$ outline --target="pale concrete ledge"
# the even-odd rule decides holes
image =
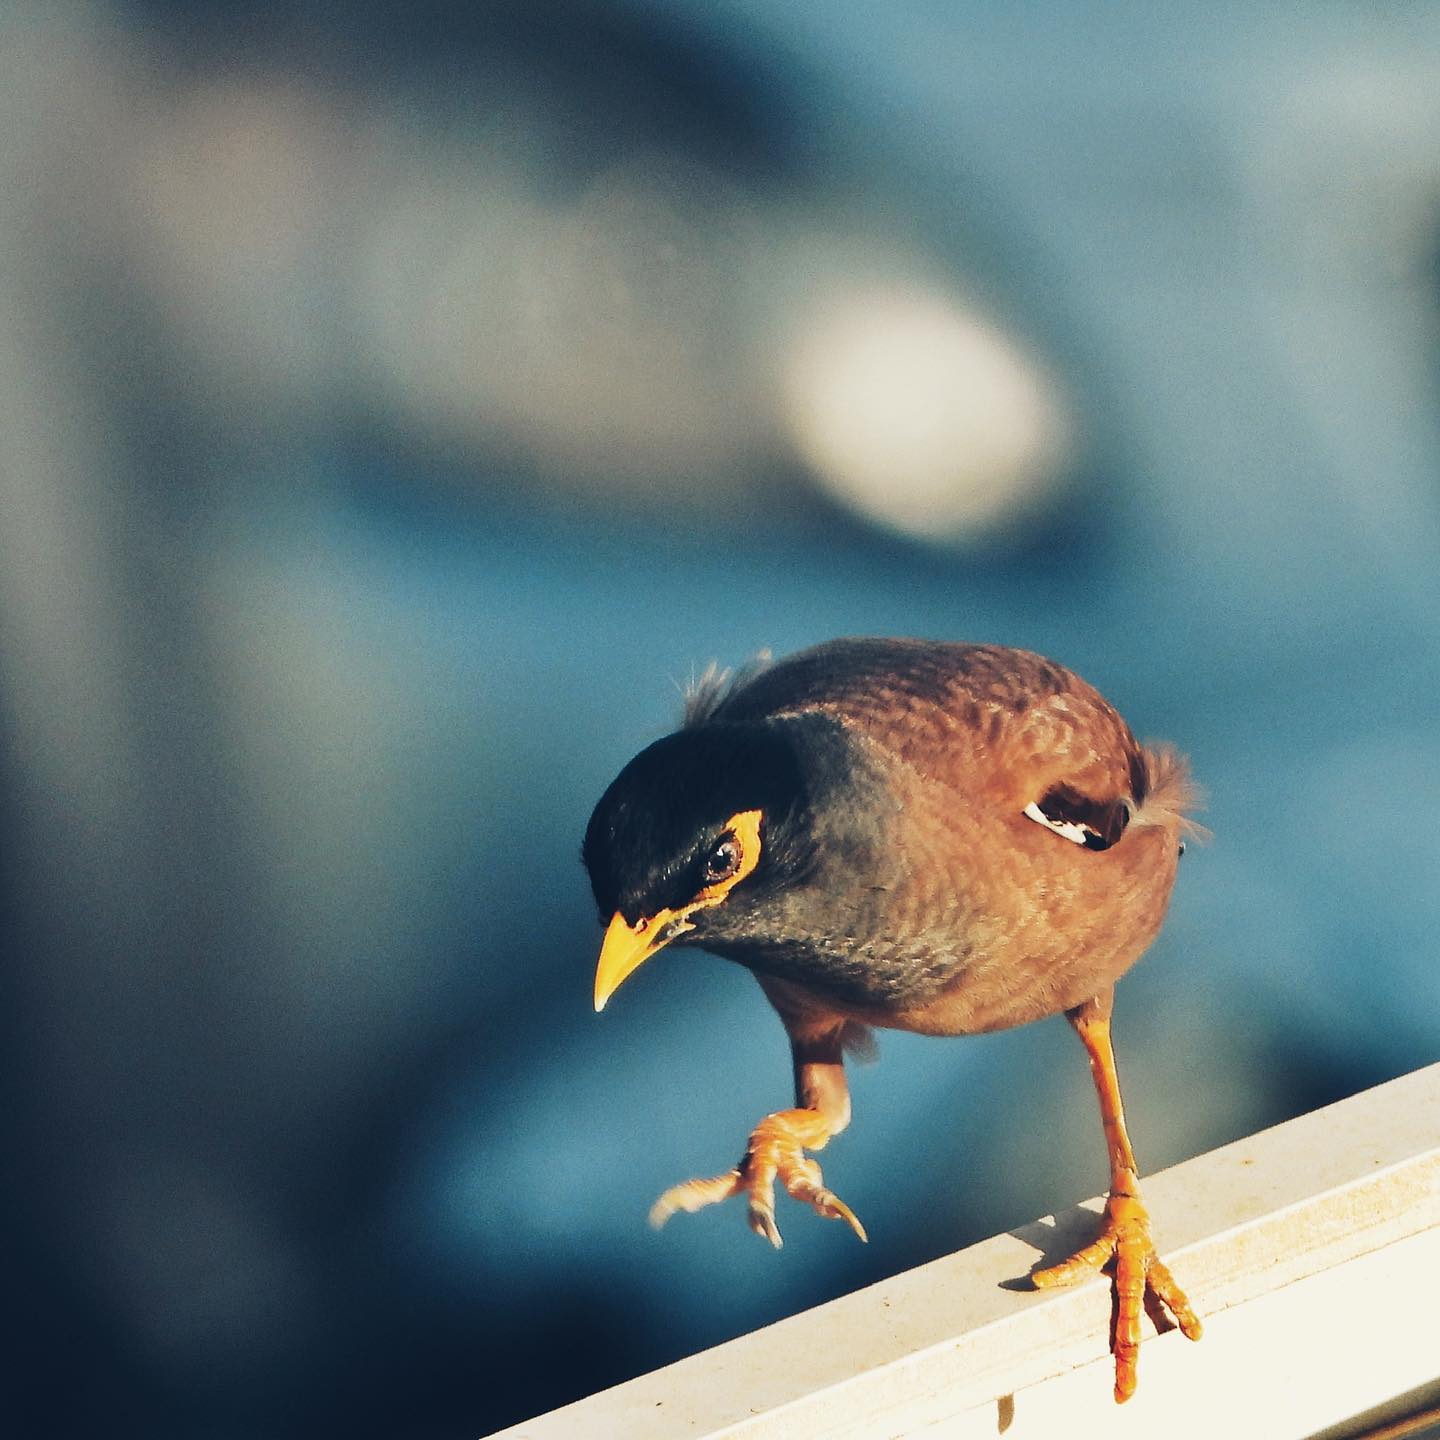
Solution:
[[[1374,1428],[1383,1420],[1440,1403],[1440,1073],[1440,1063],[1145,1179],[1158,1247],[1185,1287],[1207,1330],[1198,1346],[1173,1331],[1149,1337],[1141,1349],[1139,1394],[1122,1408],[1112,1403],[1105,1280],[1049,1294],[1002,1286],[1030,1272],[1040,1255],[1058,1259],[1090,1237],[1100,1201],[970,1248],[499,1433],[511,1440],[869,1440],[1065,1437],[1298,1437],[1419,1434],[1419,1430]]]

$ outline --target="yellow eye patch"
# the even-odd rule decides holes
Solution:
[[[696,910],[721,904],[732,888],[754,871],[761,856],[760,828],[762,812],[755,810],[734,814],[724,828],[739,850],[738,864],[724,879],[702,889],[692,901],[676,910],[664,909],[629,926],[620,912],[615,913],[607,929],[595,978],[594,1009],[601,1010],[614,990],[644,961],[676,937],[696,927],[686,918]]]
[[[702,889],[686,910],[719,903],[733,887],[754,871],[760,859],[761,845],[759,830],[762,814],[758,809],[735,814],[726,824],[726,833],[739,846],[739,860],[734,870],[723,879]]]

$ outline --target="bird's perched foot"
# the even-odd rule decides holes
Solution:
[[[779,1248],[782,1242],[774,1214],[774,1183],[777,1178],[792,1197],[810,1204],[822,1217],[843,1219],[863,1242],[868,1238],[862,1224],[843,1201],[824,1185],[820,1165],[804,1154],[804,1149],[821,1149],[834,1132],[828,1119],[813,1109],[792,1109],[767,1115],[755,1128],[739,1167],[709,1179],[695,1179],[672,1187],[659,1197],[649,1213],[650,1223],[658,1228],[677,1211],[693,1212],[741,1193],[747,1196],[750,1228]]]
[[[1032,1273],[1031,1282],[1039,1289],[1072,1284],[1096,1274],[1114,1259],[1116,1306],[1112,1347],[1115,1360],[1115,1400],[1123,1403],[1136,1391],[1142,1310],[1148,1290],[1173,1316],[1181,1331],[1192,1341],[1201,1338],[1202,1326],[1181,1289],[1157,1255],[1150,1233],[1148,1214],[1139,1195],[1138,1183],[1132,1171],[1120,1174],[1108,1200],[1101,1234],[1091,1243],[1063,1262]]]

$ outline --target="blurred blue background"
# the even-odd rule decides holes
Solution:
[[[780,4],[758,0],[356,3],[14,0],[0,26],[0,805],[8,1433],[31,1435],[473,1437],[1097,1192],[1105,1154],[1082,1054],[1061,1020],[967,1042],[882,1035],[880,1063],[853,1070],[856,1125],[825,1154],[826,1176],[869,1225],[870,1246],[782,1201],[779,1256],[726,1208],[649,1232],[644,1211],[665,1185],[732,1164],[752,1122],[790,1096],[784,1034],[746,973],[696,953],[665,956],[596,1018],[588,1002],[599,933],[577,852],[590,805],[626,758],[672,725],[691,670],[857,632],[1001,641],[1045,651],[1100,685],[1142,734],[1177,741],[1209,793],[1213,844],[1190,852],[1164,936],[1121,989],[1116,1030],[1135,1140],[1149,1171],[1432,1060],[1440,1050],[1440,429],[1440,8],[1433,4]]]

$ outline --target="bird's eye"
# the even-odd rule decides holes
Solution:
[[[714,848],[706,858],[703,868],[703,877],[707,886],[721,883],[735,874],[741,864],[741,850],[737,839],[732,835],[726,835]]]

